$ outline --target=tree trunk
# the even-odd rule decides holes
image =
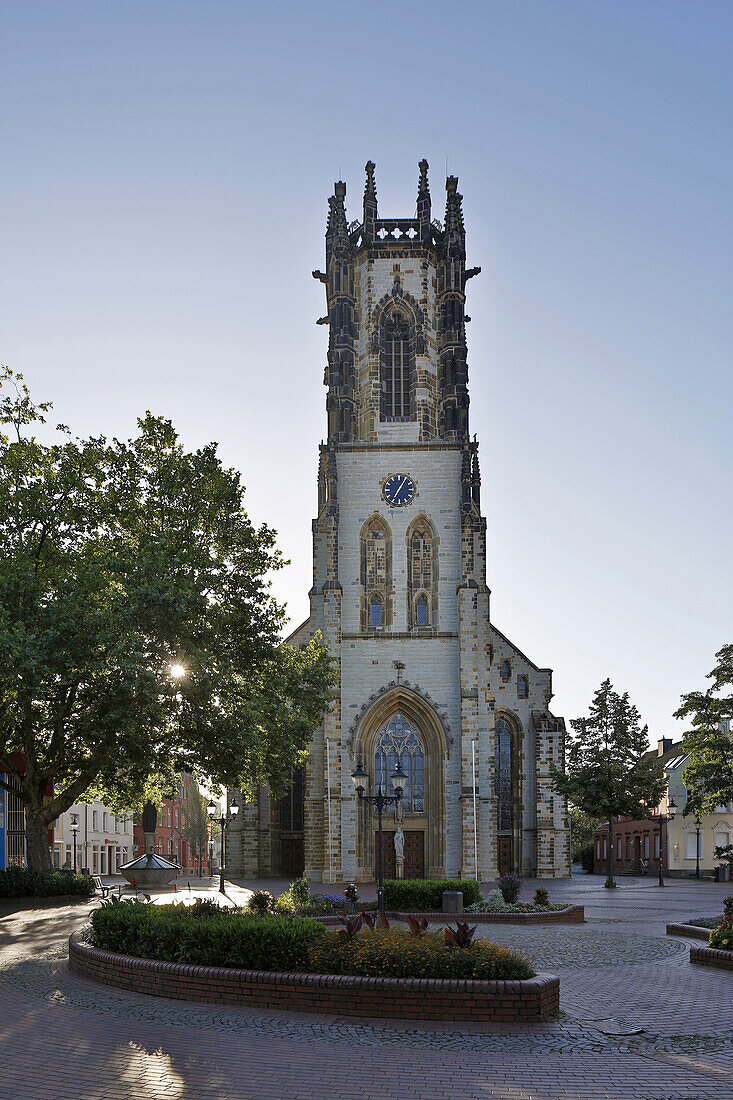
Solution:
[[[613,819],[609,817],[608,824],[608,848],[607,871],[607,878],[605,883],[605,887],[610,888],[616,887],[614,876],[614,862],[613,839]]]
[[[48,871],[52,870],[52,864],[51,853],[48,841],[48,823],[42,821],[39,815],[26,804],[26,843],[27,865],[30,870]]]

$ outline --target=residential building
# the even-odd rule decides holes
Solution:
[[[118,815],[98,800],[88,804],[76,803],[55,821],[53,831],[53,862],[55,867],[74,868],[74,835],[70,825],[76,816],[79,826],[76,836],[76,864],[78,872],[86,869],[94,875],[113,875],[118,873],[119,867],[133,857],[133,820],[131,812]]]

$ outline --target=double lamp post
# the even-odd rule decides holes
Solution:
[[[379,912],[384,913],[383,857],[382,846],[383,837],[382,828],[382,816],[385,809],[392,804],[396,805],[401,801],[407,777],[402,769],[399,758],[388,779],[394,790],[394,795],[387,795],[382,792],[380,779],[376,795],[366,795],[365,789],[369,776],[359,761],[355,770],[352,774],[352,778],[358,798],[375,807],[378,817],[377,864],[378,876],[378,889],[377,896]]]
[[[222,811],[220,806],[212,800],[208,805],[209,818],[213,821],[218,821],[221,829],[221,848],[219,893],[225,894],[226,829],[239,811],[239,805],[233,796],[227,807],[226,812]]]

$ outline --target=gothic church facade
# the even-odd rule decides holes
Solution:
[[[569,836],[566,804],[553,790],[549,766],[563,762],[564,722],[551,714],[552,672],[533,663],[492,623],[486,575],[486,521],[481,512],[478,443],[470,438],[465,304],[467,283],[480,269],[467,269],[462,200],[455,177],[447,177],[444,224],[432,218],[426,161],[420,163],[416,217],[402,219],[379,218],[373,163],[367,163],[362,220],[349,224],[345,208],[346,185],[339,181],[329,202],[325,271],[312,273],[325,287],[329,341],[326,371],[328,439],[320,448],[317,518],[313,521],[313,577],[309,617],[288,640],[303,645],[319,630],[338,668],[336,699],[311,742],[308,759],[285,798],[275,799],[262,787],[231,824],[230,873],[251,877],[306,875],[317,882],[364,881],[374,879],[376,818],[368,804],[356,798],[350,773],[362,762],[372,794],[399,757],[408,778],[402,806],[385,820],[385,874],[394,874],[393,834],[398,823],[404,832],[405,876],[494,878],[504,870],[550,878],[569,874]]]

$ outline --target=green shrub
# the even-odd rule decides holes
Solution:
[[[516,873],[508,872],[500,876],[497,883],[505,902],[508,904],[514,903],[517,899],[521,886],[521,879]]]
[[[89,898],[94,895],[94,883],[88,875],[75,874],[67,870],[43,871],[30,870],[15,867],[0,870],[0,898],[56,896],[67,895]]]
[[[579,860],[583,869],[587,873],[592,874],[594,871],[594,844],[590,843],[581,849],[579,855]]]
[[[261,915],[273,910],[275,900],[272,894],[266,890],[262,889],[253,892],[247,902],[246,907],[248,911],[257,913]]]
[[[186,904],[156,905],[131,900],[106,903],[91,913],[91,938],[94,946],[132,956],[182,963],[275,971],[302,971],[307,969],[308,946],[325,932],[323,926],[315,921],[295,916],[266,914],[261,917],[229,911],[211,915],[195,915]]]
[[[550,903],[547,888],[538,887],[535,892],[533,903],[536,908],[548,908]]]
[[[498,946],[484,939],[473,942],[470,946],[462,948],[447,947],[443,933],[429,932],[419,937],[412,936],[405,930],[392,928],[361,932],[352,940],[346,941],[335,932],[327,932],[310,946],[309,966],[312,973],[353,975],[374,977],[492,979],[524,979],[533,977],[535,973],[528,959],[518,952]]]
[[[385,896],[385,907],[390,910],[405,912],[417,912],[442,910],[442,895],[444,891],[461,891],[463,895],[464,908],[479,900],[479,886],[475,880],[430,880],[406,879],[404,880],[388,880],[384,882]]]

